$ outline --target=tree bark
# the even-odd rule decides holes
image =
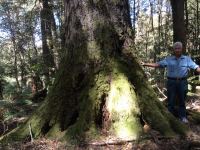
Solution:
[[[173,33],[174,31],[173,37],[173,41],[175,42],[179,41],[183,43],[183,47],[185,52],[186,44],[186,30],[184,18],[184,0],[171,0],[172,11],[173,25]]]
[[[153,18],[154,10],[154,3],[150,0],[149,0],[150,8],[150,19],[151,29],[153,33],[153,38],[155,36],[154,29],[154,22]]]
[[[0,79],[0,100],[3,100],[3,90],[4,88],[3,79]]]
[[[199,18],[200,20],[199,15],[200,11],[199,10],[199,2],[200,4],[199,0],[196,0],[196,31],[197,29],[196,33],[197,31],[196,36],[195,42],[196,48],[196,54],[200,53],[199,52],[200,46],[199,38],[200,40],[200,26],[199,28],[200,24]]]
[[[74,139],[81,141],[86,141],[94,138],[94,135],[100,135],[101,131],[106,134],[112,135],[118,138],[129,140],[138,139],[142,134],[142,126],[146,123],[163,134],[169,136],[175,135],[176,133],[185,134],[187,130],[185,126],[175,119],[158,100],[147,80],[142,69],[134,55],[133,42],[129,12],[128,0],[115,1],[97,0],[65,0],[65,46],[66,50],[53,86],[46,99],[34,114],[29,118],[25,124],[14,131],[7,136],[4,136],[3,140],[15,140],[27,137],[29,134],[28,126],[31,126],[32,132],[34,137],[43,136],[52,137],[70,141]]]
[[[41,24],[42,42],[42,47],[43,55],[44,65],[45,65],[44,69],[45,79],[46,77],[45,86],[47,86],[49,84],[50,80],[50,75],[52,71],[52,67],[53,68],[55,69],[55,65],[53,49],[54,47],[53,43],[52,30],[52,22],[53,18],[52,16],[52,12],[49,5],[49,0],[40,0],[41,6],[41,10],[40,14]]]
[[[15,23],[11,18],[11,14],[12,14],[8,8],[7,16],[6,16],[8,20],[9,24],[9,32],[11,37],[10,37],[12,42],[13,50],[14,60],[13,64],[14,76],[16,80],[16,91],[17,93],[21,93],[21,88],[19,78],[18,80],[19,75],[19,71],[17,63],[18,61],[18,50],[19,52],[17,45],[16,30],[14,25]]]

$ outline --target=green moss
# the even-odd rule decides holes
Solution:
[[[92,60],[99,60],[101,58],[100,49],[97,45],[95,41],[89,41],[87,46],[88,52],[88,57]]]
[[[115,5],[120,3],[122,1],[120,0],[110,0],[110,2],[113,2],[111,3]]]
[[[118,34],[115,29],[115,27],[111,22],[107,21],[98,20],[96,21],[95,22],[95,30],[94,32],[95,40],[98,46],[100,47],[101,51],[101,56],[105,58],[107,57],[111,57],[109,56],[114,54],[112,53],[121,53],[119,52],[121,48],[120,42],[121,44],[120,38]]]
[[[114,133],[115,133],[117,137],[124,139],[138,139],[142,132],[141,126],[138,119],[135,117],[127,117],[129,118],[125,118],[113,123],[112,128],[113,131],[114,129]]]
[[[122,70],[119,69],[119,62],[112,59],[104,65],[98,72],[94,77],[92,82],[83,90],[80,97],[80,101],[79,106],[80,104],[79,116],[76,121],[76,123],[69,127],[67,130],[65,138],[72,139],[76,139],[84,136],[86,132],[92,136],[94,134],[98,135],[98,131],[95,119],[102,110],[101,104],[104,100],[110,115],[111,124],[108,130],[115,135],[122,138],[126,138],[137,139],[141,133],[142,129],[139,120],[140,110],[137,101],[137,97],[134,88]]]
[[[111,132],[113,132],[120,138],[126,138],[137,139],[141,133],[142,130],[141,127],[138,116],[140,115],[140,110],[137,101],[136,92],[135,94],[134,88],[127,78],[126,74],[124,74],[123,70],[120,69],[120,65],[118,61],[113,61],[112,68],[113,68],[112,75],[112,80],[110,86],[110,90],[108,98],[107,105],[109,111],[112,124],[111,127]]]
[[[95,134],[92,132],[88,132],[91,131],[96,131],[92,129],[96,126],[95,124],[95,118],[101,110],[100,106],[103,100],[103,95],[109,91],[109,85],[107,81],[108,81],[109,69],[107,69],[107,65],[106,65],[101,68],[98,68],[98,71],[94,71],[97,73],[91,73],[90,80],[86,83],[85,87],[81,92],[78,98],[79,104],[79,115],[75,123],[68,128],[66,133],[65,138],[77,140],[78,137],[80,139],[87,132],[91,134]]]
[[[18,127],[10,132],[4,136],[1,137],[0,141],[3,142],[19,141],[22,140],[27,137],[30,136],[30,129],[33,135],[33,138],[38,137],[38,136],[41,132],[40,133],[41,129],[40,122],[38,122],[38,117],[35,116],[31,118],[34,120],[29,121],[23,125],[19,127]]]
[[[47,117],[48,119],[48,113],[46,116],[45,113],[47,109],[46,108],[47,105],[46,104],[47,101],[44,101],[41,106],[37,111],[33,113],[31,117],[23,124],[10,132],[4,136],[2,137],[1,137],[0,141],[3,142],[8,141],[6,142],[14,141],[18,141],[23,140],[28,137],[30,137],[30,129],[33,136],[33,138],[37,138],[42,135],[41,131],[44,124],[45,124]]]
[[[45,136],[48,137],[53,138],[60,139],[64,136],[65,132],[61,132],[60,125],[60,123],[56,123],[55,126],[54,124],[52,128],[51,126],[51,128]]]
[[[190,121],[191,119],[194,123],[199,124],[200,124],[200,112],[190,111],[189,110],[189,115]]]

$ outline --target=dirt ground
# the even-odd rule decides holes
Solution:
[[[78,146],[74,146],[61,143],[55,140],[49,140],[44,138],[32,141],[28,140],[21,143],[13,143],[10,145],[4,146],[0,146],[0,150],[66,150],[86,150],[84,149],[95,150],[200,150],[200,122],[196,122],[191,118],[189,112],[188,114],[189,123],[185,125],[187,125],[191,130],[189,134],[185,137],[180,137],[168,138],[164,137],[157,132],[151,129],[148,133],[149,134],[141,139],[143,140],[133,141],[123,141],[109,137],[106,138],[101,141],[93,141],[89,143],[83,143]],[[0,135],[4,134],[8,132],[26,119],[26,116],[20,115],[5,122],[0,122]],[[188,112],[193,111],[200,112],[200,96],[197,95],[189,96],[187,104],[187,108]],[[33,107],[24,105],[23,107],[25,108],[23,114],[27,113],[27,115],[32,112],[28,109]],[[12,105],[17,110],[19,106]]]

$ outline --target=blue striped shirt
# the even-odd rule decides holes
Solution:
[[[166,67],[167,69],[167,75],[168,77],[179,78],[187,77],[189,69],[197,69],[199,66],[188,56],[182,55],[181,57],[177,58],[174,56],[169,56],[162,60],[157,63],[161,66],[159,67],[163,68]]]

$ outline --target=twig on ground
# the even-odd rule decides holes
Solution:
[[[115,145],[121,145],[131,142],[135,142],[135,140],[131,139],[133,140],[129,139],[131,140],[114,140],[108,141],[98,142],[94,142],[88,143],[85,145],[99,146]]]
[[[29,122],[29,131],[31,139],[31,143],[32,142],[35,140],[33,138],[31,125]]]
[[[157,91],[158,89],[158,91],[163,97],[164,98],[159,98],[160,101],[164,101],[168,98],[167,97],[164,93],[159,87],[156,83],[154,86],[153,84],[154,89],[155,87]]]

